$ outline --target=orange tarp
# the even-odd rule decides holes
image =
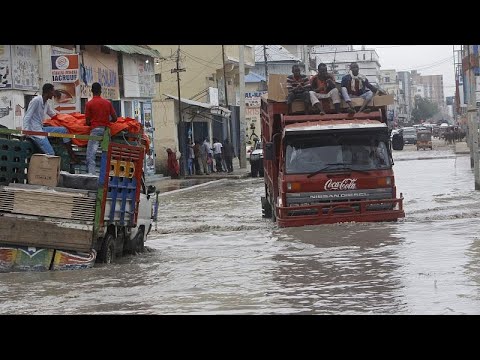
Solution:
[[[62,126],[66,128],[70,134],[83,135],[89,135],[91,130],[90,126],[86,125],[85,115],[80,113],[73,113],[69,114],[59,114],[48,120],[44,121],[44,125],[49,126]],[[136,119],[125,117],[118,117],[116,122],[108,124],[112,135],[113,136],[123,130],[127,130],[128,132],[136,134],[141,131],[142,126]],[[150,141],[147,135],[143,133],[142,138],[148,155],[149,149]],[[72,139],[73,143],[78,146],[87,146],[88,140]]]

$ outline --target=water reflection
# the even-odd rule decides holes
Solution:
[[[287,303],[286,312],[325,314],[354,313],[397,313],[404,312],[407,306],[402,295],[402,285],[399,268],[402,266],[398,256],[397,250],[405,239],[398,232],[398,224],[337,224],[296,228],[279,229],[274,232],[278,239],[286,243],[286,247],[272,258],[279,264],[273,272],[273,280],[278,283],[276,290],[267,294],[275,299],[275,303]]]

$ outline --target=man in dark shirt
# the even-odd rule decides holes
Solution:
[[[110,122],[115,122],[117,119],[117,115],[113,107],[111,102],[101,97],[101,86],[98,82],[92,83],[92,90],[93,98],[86,103],[85,111],[86,123],[92,129],[90,133],[91,136],[102,136],[106,126],[109,126]],[[86,158],[86,162],[88,173],[92,174],[96,174],[95,165],[96,152],[99,145],[99,141],[93,140],[89,140],[87,145]]]
[[[335,79],[333,75],[328,73],[326,64],[320,63],[318,66],[318,73],[312,78],[311,82],[311,86],[313,91],[310,91],[310,99],[312,106],[316,106],[320,112],[321,116],[325,114],[323,109],[322,102],[318,99],[323,99],[330,98],[335,108],[335,112],[338,113],[340,112],[340,97],[338,89],[336,88],[336,84]]]
[[[375,92],[381,95],[385,94],[384,92],[378,89],[369,82],[365,75],[359,73],[359,65],[355,62],[350,63],[350,73],[342,77],[341,85],[342,95],[345,101],[349,107],[349,112],[355,113],[355,109],[351,103],[351,97],[360,97],[364,99],[364,101],[359,111],[360,112],[364,111],[366,107],[373,97]],[[369,112],[368,108],[366,112]]]
[[[287,86],[288,94],[287,98],[288,110],[291,114],[291,104],[295,99],[299,99],[304,101],[306,109],[308,108],[307,106],[310,101],[309,95],[310,85],[309,78],[305,75],[301,75],[300,65],[296,64],[292,66],[292,74],[287,77]]]
[[[225,139],[222,150],[222,155],[225,161],[227,168],[228,173],[234,172],[233,171],[233,165],[232,161],[235,154],[233,145],[230,143],[229,139]]]

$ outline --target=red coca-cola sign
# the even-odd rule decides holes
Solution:
[[[355,179],[347,178],[340,181],[335,181],[331,179],[328,180],[325,184],[324,189],[329,191],[332,190],[353,190],[357,188],[356,183],[357,179]]]

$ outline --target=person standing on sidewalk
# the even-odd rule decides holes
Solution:
[[[213,146],[213,153],[215,160],[216,172],[218,173],[223,172],[222,161],[222,149],[223,145],[217,140],[219,139],[214,138],[213,141],[214,141]]]
[[[229,139],[224,139],[224,144],[222,150],[222,154],[226,164],[227,170],[228,174],[229,173],[233,172],[233,165],[232,161],[235,154],[234,155],[234,150],[233,146],[229,141]]]
[[[106,127],[109,126],[110,122],[115,122],[117,119],[117,115],[111,102],[101,97],[101,86],[98,82],[92,83],[92,89],[93,98],[86,103],[85,112],[86,120],[86,124],[91,127],[90,136],[103,136]],[[87,145],[86,158],[87,170],[89,174],[96,174],[96,153],[99,146],[99,141],[95,140],[89,140]]]
[[[200,152],[203,168],[205,174],[209,175],[212,172],[208,163],[208,156],[210,149],[210,145],[208,141],[208,138],[205,138],[200,148]]]

